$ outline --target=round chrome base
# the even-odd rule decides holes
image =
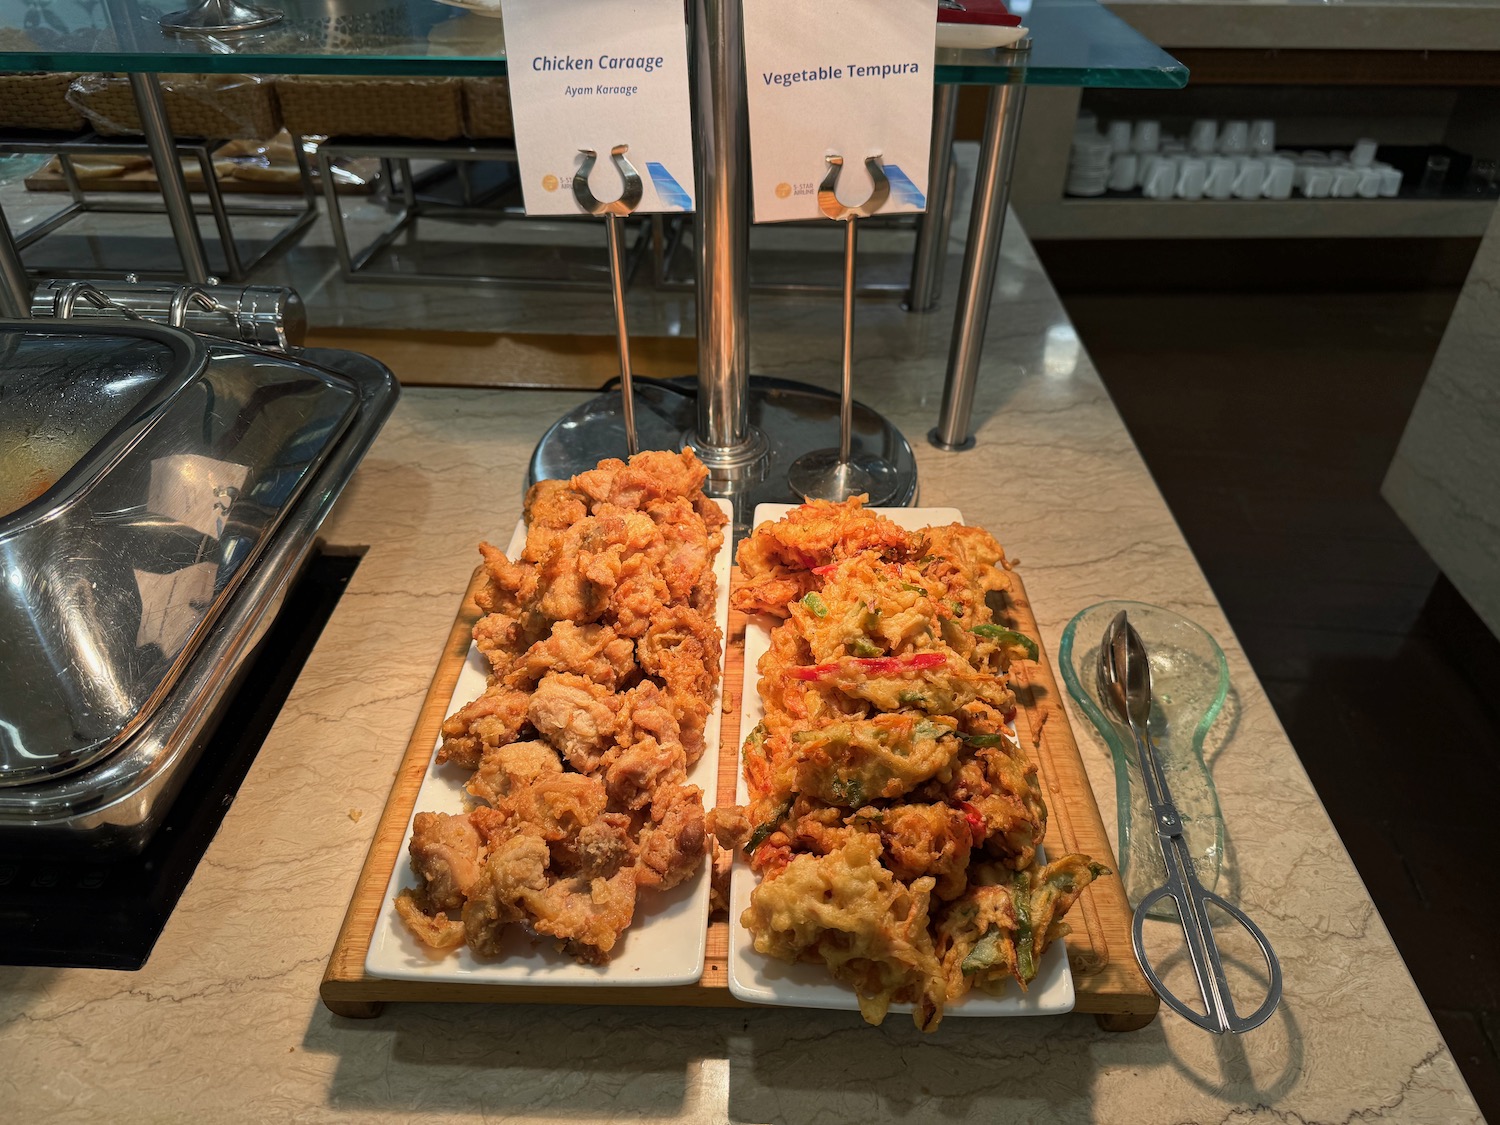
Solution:
[[[172,35],[214,35],[252,30],[273,24],[283,19],[283,13],[278,10],[258,7],[235,0],[202,0],[191,8],[162,16],[158,21],[163,30]]]
[[[928,441],[934,447],[947,452],[961,452],[971,450],[976,445],[976,439],[972,434],[957,444],[948,444],[942,440],[939,429],[935,427],[928,432]]]
[[[766,440],[765,454],[753,463],[727,472],[716,471],[710,460],[709,494],[732,500],[737,534],[745,534],[752,524],[755,506],[761,503],[799,503],[803,498],[788,483],[789,470],[800,454],[838,441],[840,400],[836,394],[797,382],[754,376],[750,386],[748,422]],[[526,487],[542,479],[567,478],[592,468],[603,458],[627,456],[620,392],[611,390],[580,405],[559,419],[540,440],[530,461]],[[635,411],[639,444],[641,449],[674,449],[696,444],[697,379],[691,377],[668,381],[635,381]],[[894,483],[883,503],[904,506],[916,503],[917,475],[913,450],[900,432],[877,412],[855,402],[851,448],[855,461],[880,460],[891,466]]]
[[[899,484],[895,468],[876,456],[852,454],[849,461],[841,461],[838,449],[828,448],[802,455],[790,466],[787,477],[790,488],[805,500],[817,499],[840,502],[859,494],[867,495],[867,503],[872,506],[888,504],[895,494]]]

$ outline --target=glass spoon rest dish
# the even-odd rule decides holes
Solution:
[[[1225,705],[1229,684],[1226,657],[1211,635],[1194,622],[1170,610],[1138,601],[1101,602],[1080,612],[1065,626],[1058,657],[1067,691],[1103,737],[1110,750],[1115,772],[1120,875],[1132,905],[1163,883],[1166,874],[1134,742],[1127,727],[1110,712],[1099,695],[1097,676],[1101,640],[1113,616],[1125,609],[1148,650],[1151,671],[1152,701],[1149,727],[1179,814],[1199,882],[1208,890],[1216,890],[1223,870],[1224,830],[1216,791],[1203,757],[1204,740]],[[1170,900],[1150,912],[1152,917],[1176,919]]]

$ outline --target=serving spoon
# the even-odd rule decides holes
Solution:
[[[1199,883],[1178,813],[1148,726],[1152,700],[1150,664],[1144,644],[1123,610],[1113,618],[1102,639],[1097,674],[1100,697],[1131,733],[1137,750],[1141,775],[1153,815],[1166,873],[1166,883],[1146,894],[1135,909],[1132,934],[1135,954],[1146,977],[1163,1002],[1192,1023],[1217,1034],[1246,1032],[1267,1021],[1278,1005],[1283,990],[1280,963],[1261,929],[1239,908]],[[1240,1016],[1234,1006],[1207,906],[1212,902],[1248,931],[1266,959],[1270,982],[1266,1000],[1249,1016]],[[1200,1013],[1169,991],[1144,950],[1143,927],[1151,908],[1168,896],[1174,900],[1205,1009]]]

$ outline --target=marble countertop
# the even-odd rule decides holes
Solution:
[[[949,455],[918,441],[923,501],[956,507],[997,534],[1018,560],[1051,656],[1071,615],[1104,598],[1128,597],[1176,608],[1216,635],[1229,656],[1234,694],[1209,749],[1231,841],[1231,893],[1265,929],[1286,968],[1285,1002],[1270,1023],[1244,1037],[1216,1039],[1167,1012],[1145,1030],[1107,1034],[1087,1015],[984,1021],[953,1018],[925,1037],[902,1016],[871,1029],[853,1012],[393,1004],[371,1021],[334,1018],[318,1001],[318,984],[425,689],[483,537],[506,536],[518,516],[525,463],[538,433],[579,398],[567,393],[410,389],[324,529],[329,543],[369,548],[147,965],[139,972],[0,968],[0,1075],[7,1119],[32,1121],[321,1121],[325,1120],[815,1122],[886,1120],[1172,1122],[1479,1121],[1478,1110],[1213,596],[1014,219],[1007,233],[975,415],[979,447]],[[909,317],[887,302],[861,305],[859,393],[917,438],[935,421],[950,327],[947,315]],[[751,320],[754,371],[831,384],[838,374],[837,300],[755,300]],[[1075,711],[1072,717],[1102,808],[1113,809],[1113,779],[1104,746]]]

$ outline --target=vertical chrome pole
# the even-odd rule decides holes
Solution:
[[[843,287],[843,356],[840,413],[840,462],[849,463],[852,453],[853,398],[852,381],[856,270],[857,230],[857,218],[851,214],[846,220],[846,230]]]
[[[1024,85],[1012,84],[992,88],[981,146],[975,190],[957,300],[957,308],[943,397],[937,426],[929,433],[929,441],[940,449],[959,450],[972,446],[969,425],[980,359],[997,268],[1025,89]]]
[[[942,277],[947,255],[948,217],[945,212],[952,178],[952,147],[955,129],[959,87],[955,85],[936,85],[934,89],[934,110],[928,169],[927,209],[919,218],[910,287],[903,307],[909,312],[927,312],[936,307],[941,293]]]
[[[129,79],[141,120],[141,125],[187,280],[196,284],[208,283],[210,277],[206,256],[162,100],[157,75],[132,73]]]
[[[697,434],[701,446],[699,452],[712,471],[717,466],[733,467],[764,450],[749,424],[748,302],[747,267],[749,233],[748,210],[748,127],[744,93],[742,26],[739,0],[694,0],[693,41],[693,101],[695,106],[697,207],[694,219],[697,266],[697,315],[698,359]]]
[[[30,286],[23,263],[4,215],[0,211],[0,316],[13,319],[25,319],[30,317]]]
[[[624,288],[623,219],[618,214],[606,213],[606,226],[612,291],[621,374],[621,389],[628,454],[633,457],[639,450],[634,408],[634,401]]]

